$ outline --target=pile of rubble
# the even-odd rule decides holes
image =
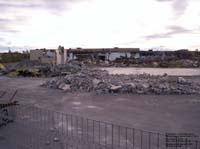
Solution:
[[[106,71],[91,69],[86,68],[75,74],[70,74],[65,76],[59,77],[54,78],[48,81],[41,85],[41,86],[49,88],[58,89],[68,92],[84,91],[85,92],[92,92],[94,91],[99,94],[104,93],[124,93],[147,94],[200,94],[200,84],[192,82],[181,77],[170,77],[166,75],[162,76],[153,76],[148,74],[138,75],[111,75]]]
[[[71,62],[66,64],[60,65],[55,65],[51,67],[50,68],[48,74],[49,77],[60,76],[66,75],[75,74],[79,72],[83,69],[86,69],[86,67],[83,63],[76,61],[71,61]]]
[[[142,67],[165,68],[199,68],[200,66],[200,61],[198,60],[181,59],[163,60],[157,60],[145,58],[137,59],[129,58],[125,59],[121,58],[120,60],[119,58],[113,61],[101,60],[82,60],[83,63],[88,66],[92,67],[96,66],[101,67]]]
[[[3,64],[0,63],[0,76],[5,74],[6,68]]]
[[[67,64],[61,65],[53,65],[55,66],[48,64],[42,64],[36,61],[23,61],[15,65],[11,65],[7,70],[7,74],[10,76],[15,76],[32,77],[51,77],[60,76],[77,73],[78,72],[85,67],[81,62],[73,61]]]

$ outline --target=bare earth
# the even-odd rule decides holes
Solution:
[[[44,108],[78,115],[90,118],[92,119],[105,121],[141,129],[152,131],[165,132],[191,132],[195,134],[200,136],[200,95],[134,95],[130,94],[122,95],[97,95],[94,93],[65,93],[59,90],[55,90],[43,88],[39,86],[42,82],[48,79],[44,78],[16,78],[0,77],[0,90],[5,90],[9,93],[11,93],[18,88],[18,93],[15,99],[22,103],[29,104]],[[200,78],[199,77],[195,77],[194,80],[199,82]],[[5,98],[9,98],[8,94]]]

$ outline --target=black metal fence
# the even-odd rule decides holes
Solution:
[[[154,132],[150,132],[142,130],[126,127],[110,123],[98,121],[73,115],[61,113],[34,107],[30,106],[21,105],[19,106],[14,106],[4,109],[4,112],[0,114],[0,123],[5,123],[0,129],[0,149],[200,149],[200,142],[194,139],[184,139],[180,140],[180,137],[167,134],[169,135]]]

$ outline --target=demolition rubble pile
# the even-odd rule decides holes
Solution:
[[[65,76],[57,77],[53,78],[40,86],[49,88],[58,89],[68,92],[74,92],[79,91],[90,92],[94,91],[98,94],[105,93],[123,93],[146,94],[200,94],[200,84],[192,82],[181,77],[170,77],[166,75],[160,76],[153,76],[148,74],[136,75],[111,75],[106,71],[86,68],[75,74],[70,74]]]
[[[72,62],[65,64],[61,65],[57,65],[50,67],[48,74],[48,76],[52,77],[57,76],[61,76],[66,75],[75,74],[79,72],[83,69],[86,69],[86,66],[80,62],[76,61],[72,61]]]
[[[76,61],[68,63],[69,64],[61,65],[53,65],[55,66],[48,64],[42,64],[36,61],[23,61],[15,65],[11,65],[13,66],[8,67],[7,74],[10,76],[15,76],[32,77],[52,77],[64,75],[73,74],[78,72],[85,67],[84,66],[81,62],[76,62]]]
[[[137,60],[135,59],[129,58],[125,59],[121,58],[121,59],[119,58],[113,61],[109,61],[97,60],[99,61],[91,60],[85,60],[83,61],[87,66],[91,66],[108,67],[142,67],[165,68],[200,68],[200,59],[199,61],[197,60],[181,59],[175,60],[164,60],[166,61],[153,59],[146,57],[148,58],[142,58]]]

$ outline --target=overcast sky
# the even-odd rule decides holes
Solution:
[[[151,48],[158,47],[174,49],[188,48],[191,49],[200,48],[200,0],[0,0],[0,50],[7,50],[9,46],[13,49],[20,48],[56,48],[60,45],[62,45],[66,48],[83,47],[95,47],[99,48],[108,47],[130,47]]]

